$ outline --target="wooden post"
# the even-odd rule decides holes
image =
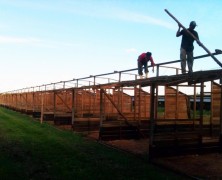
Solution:
[[[221,91],[220,94],[220,139],[219,137],[220,145],[220,151],[222,151],[222,84],[220,84],[220,88],[221,86],[220,91]],[[222,83],[221,80],[220,83]]]
[[[118,109],[120,109],[122,112],[122,105],[121,107],[122,103],[122,89],[120,86],[118,89],[118,105],[117,103]],[[119,72],[119,82],[121,82],[121,72]],[[119,115],[118,116],[119,118]]]
[[[138,108],[138,121],[140,125],[141,123],[141,85],[139,85],[139,92],[138,96],[139,94]]]
[[[100,89],[100,126],[99,137],[99,141],[101,138],[101,134],[102,132],[101,133],[103,121],[104,115],[104,98],[103,91],[104,90]]]
[[[54,88],[53,93],[53,121],[55,119],[56,109],[56,90]]]
[[[159,94],[158,95],[159,90],[159,86],[156,87],[156,92],[155,105],[155,119],[159,118],[158,117],[158,106],[159,106],[158,102],[158,98]],[[157,67],[157,71],[156,69],[157,73],[156,71],[156,76],[159,77],[159,64]]]
[[[32,99],[33,105],[32,103],[33,109],[33,114],[35,111],[35,95],[34,88],[33,86]]]
[[[196,82],[194,85],[194,93],[193,106],[193,128],[195,128],[195,124],[196,114]]]
[[[176,112],[175,119],[178,119],[179,115],[178,109],[180,108],[178,108],[179,104],[179,88],[177,84],[176,89]],[[176,75],[178,75],[178,67],[176,70]],[[176,127],[177,127],[177,126],[176,125]]]
[[[75,104],[76,92],[74,88],[72,90],[72,122],[71,123],[72,127],[73,127],[75,116]]]
[[[25,92],[25,111],[27,114],[28,110],[28,92]]]
[[[213,82],[212,80],[211,82],[211,109],[210,124],[210,134],[212,137],[213,133],[213,118],[214,114],[213,111],[214,97]]]
[[[17,92],[16,95],[16,107],[15,107],[17,111],[18,103],[18,96],[17,98],[18,94]]]
[[[85,90],[81,89],[81,117],[83,117],[84,111],[84,91]]]
[[[149,146],[149,159],[152,159],[153,155],[153,146],[154,132],[155,118],[154,114],[155,116],[154,112],[155,98],[155,86],[157,86],[153,83],[150,88],[151,88],[150,91],[151,96],[150,101],[150,131]]]
[[[203,133],[202,135],[203,131],[202,133],[203,129],[203,105],[204,101],[203,103],[204,97],[204,84],[205,83],[201,82],[201,86],[200,99],[200,117],[199,132],[199,144],[201,149],[202,143],[202,137]]]
[[[93,96],[93,114],[97,113],[96,112],[96,105],[97,93],[95,88],[93,90],[94,95]],[[94,76],[93,86],[94,85],[95,87],[96,82],[96,76]]]
[[[42,90],[41,97],[41,116],[40,121],[42,125],[43,122],[44,108],[44,93]]]
[[[134,105],[133,103],[134,109],[134,120],[136,120],[137,119],[136,114],[137,110],[136,112],[136,106],[137,96],[136,98],[137,94],[137,88],[135,84],[134,89],[134,103],[133,101]]]
[[[179,93],[178,86],[176,86],[176,106],[175,119],[178,119],[178,114],[180,113],[178,113],[179,99]]]

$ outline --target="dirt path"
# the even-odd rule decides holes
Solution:
[[[198,179],[215,179],[217,180],[222,179],[222,153],[214,153],[210,154],[204,154],[200,155],[196,154],[193,155],[179,156],[163,158],[156,159],[155,162],[163,166],[173,170],[179,172],[192,176]],[[149,140],[147,139],[143,139],[139,140],[117,140],[105,142],[113,146],[142,156],[144,157],[148,157],[149,147]]]
[[[222,154],[218,153],[213,153],[211,154],[207,154],[201,155],[195,154],[197,155],[192,155],[180,156],[172,157],[157,159],[156,162],[172,169],[178,171],[182,172],[191,176],[197,177],[201,179],[222,179]]]

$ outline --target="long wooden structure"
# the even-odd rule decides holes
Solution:
[[[47,121],[52,121],[56,125],[65,125],[71,128],[75,131],[92,135],[96,138],[102,140],[138,138],[148,138],[150,149],[149,155],[152,157],[178,151],[188,151],[193,148],[200,150],[209,145],[209,141],[221,149],[222,145],[222,102],[221,89],[222,69],[203,71],[198,71],[191,74],[178,74],[166,76],[159,76],[160,63],[157,66],[157,76],[146,79],[139,79],[134,75],[135,79],[121,79],[126,71],[117,72],[77,79],[64,82],[58,82],[60,88],[56,88],[56,83],[52,84],[44,85],[42,87],[25,89],[2,93],[0,95],[0,105],[20,112],[28,114],[40,119],[40,122]],[[205,119],[203,112],[203,101],[206,83],[211,83],[211,88],[210,92],[211,98],[211,114],[209,119]],[[190,87],[194,88],[194,94],[191,96],[195,97],[198,89],[200,94],[200,105],[199,109],[191,109],[190,104],[190,95],[184,93],[180,91],[180,87]],[[163,95],[165,99],[164,115],[158,114],[158,103],[159,89],[164,87]],[[97,83],[95,80],[102,77],[109,82],[101,83]],[[119,75],[116,80],[105,77],[108,75],[115,75]],[[65,85],[72,83],[72,87]],[[204,142],[207,137],[208,143]],[[82,86],[79,82],[83,82]]]

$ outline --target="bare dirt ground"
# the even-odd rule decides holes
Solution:
[[[211,153],[209,154],[198,154],[179,156],[161,158],[157,158],[154,160],[154,164],[155,163],[172,170],[178,172],[182,173],[199,180],[200,179],[218,180],[222,180],[222,153]],[[149,139],[140,139],[138,140],[123,140],[103,141],[103,144],[104,143],[125,151],[138,155],[143,158],[148,160],[149,148]],[[85,134],[85,136],[94,139],[98,139],[98,132],[93,132],[95,133]],[[66,129],[72,130],[63,125],[62,129]]]
[[[126,151],[131,152],[137,155],[140,155],[144,157],[147,157],[148,160],[149,144],[149,143],[148,139],[141,139],[139,140],[118,140],[108,141],[104,142],[107,143],[113,146]]]
[[[192,155],[177,156],[173,157],[161,158],[155,159],[154,162],[158,164],[178,172],[191,176],[195,179],[210,179],[214,180],[215,179],[217,180],[222,179],[222,154],[220,153],[213,153],[211,154],[204,154],[200,155],[196,154]],[[149,140],[147,139],[143,139],[139,140],[117,140],[105,142],[115,147],[134,153],[148,159],[149,144]]]
[[[198,179],[210,179],[214,180],[215,179],[217,180],[222,179],[222,154],[220,153],[211,153],[213,154],[209,154],[199,155],[198,154],[192,155],[180,156],[164,158],[157,159],[156,162],[170,168],[171,169],[184,173],[190,176],[192,176]]]

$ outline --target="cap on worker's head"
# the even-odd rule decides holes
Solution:
[[[191,27],[196,27],[197,25],[195,21],[191,21],[190,24]]]
[[[148,58],[151,57],[152,53],[151,52],[147,52],[146,55]]]

